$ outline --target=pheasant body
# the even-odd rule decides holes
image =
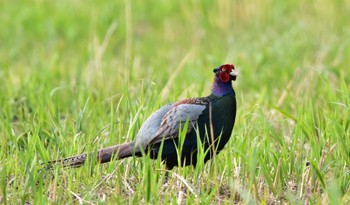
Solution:
[[[200,142],[203,142],[203,150],[208,150],[204,160],[207,161],[213,156],[212,147],[217,154],[222,150],[230,138],[235,120],[236,110],[236,102],[234,93],[226,96],[219,97],[211,95],[207,97],[196,99],[201,105],[205,104],[205,108],[197,121],[198,127],[194,128],[187,134],[183,144],[181,156],[181,165],[197,165],[197,159],[198,145],[197,142],[197,133],[199,133]],[[165,162],[168,169],[171,169],[179,164],[177,152],[179,138],[177,137],[170,140],[165,140],[163,146],[161,157]],[[151,151],[151,158],[155,159],[158,157],[161,145],[161,140],[149,148]],[[212,123],[214,139],[214,143],[212,142],[210,126]],[[209,106],[212,106],[211,110],[212,112],[212,117],[210,120],[210,110]],[[220,127],[222,129],[215,129]]]
[[[169,170],[175,166],[182,165],[197,165],[198,143],[202,143],[202,146],[206,152],[204,163],[222,150],[230,138],[235,121],[236,111],[236,102],[235,93],[232,87],[232,81],[236,80],[237,73],[233,65],[225,64],[213,70],[215,74],[212,92],[209,96],[200,98],[193,98],[166,105],[162,107],[148,118],[141,127],[134,141],[101,149],[96,154],[92,153],[92,157],[97,157],[98,162],[103,163],[111,161],[113,159],[120,159],[132,156],[142,156],[142,153],[150,153],[150,158],[155,159],[160,156]],[[82,154],[70,158],[55,160],[48,163],[47,167],[51,168],[55,165],[61,165],[65,167],[77,167],[83,165],[87,157],[87,154]],[[180,133],[187,122],[187,128],[180,155],[178,155]],[[177,158],[181,155],[181,159]]]

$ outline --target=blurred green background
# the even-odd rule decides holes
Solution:
[[[223,63],[230,62],[241,68],[242,78],[240,83],[244,82],[243,91],[258,92],[265,86],[269,93],[286,85],[298,71],[313,70],[320,72],[329,72],[338,75],[341,70],[347,73],[346,64],[349,54],[348,44],[349,28],[348,24],[349,4],[345,1],[269,1],[192,1],[180,3],[165,1],[99,1],[62,1],[56,2],[38,1],[2,2],[1,23],[1,56],[2,78],[7,80],[2,91],[17,90],[31,78],[40,78],[50,80],[53,85],[64,83],[71,85],[82,84],[101,91],[101,82],[111,84],[116,93],[122,85],[135,86],[134,80],[149,79],[164,84],[183,59],[184,68],[179,75],[182,80],[195,79],[197,85],[211,80],[208,70]],[[185,89],[189,87],[189,83],[175,83]],[[53,80],[44,74],[55,72]]]
[[[242,182],[242,189],[251,194],[252,200],[260,203],[282,200],[292,203],[294,198],[287,197],[286,190],[290,183],[296,184],[296,201],[322,203],[330,202],[349,203],[349,139],[350,113],[349,108],[350,42],[350,1],[340,0],[285,1],[269,0],[169,1],[165,0],[155,1],[128,0],[120,1],[88,1],[72,0],[50,1],[17,1],[1,0],[0,5],[0,120],[0,148],[2,183],[0,202],[36,201],[65,203],[76,200],[53,180],[49,185],[61,195],[45,200],[36,186],[37,174],[35,165],[41,162],[134,139],[138,129],[144,120],[161,105],[188,97],[209,95],[212,79],[212,69],[224,63],[234,63],[241,73],[234,84],[238,103],[238,113],[233,138],[220,159],[216,176],[226,172],[225,179],[216,186],[228,185],[231,194],[225,203],[235,200],[247,204],[250,197],[236,199],[234,192],[238,187],[229,187],[231,174],[227,175],[225,166],[233,160],[231,155],[240,162],[241,171],[235,179]],[[100,175],[88,181],[86,175],[76,170],[73,178],[68,177],[68,183],[77,180],[85,187],[94,186]],[[122,203],[142,201],[142,191],[133,197],[115,192],[108,196]],[[315,177],[307,184],[304,171],[306,160],[314,165],[310,172]],[[173,199],[181,188],[175,186],[163,199]],[[187,193],[187,203],[203,201]],[[214,191],[214,198],[205,202],[220,201],[220,193]],[[87,199],[95,203],[103,201],[98,195]],[[256,180],[250,177],[248,185],[244,183],[246,175],[256,176]],[[154,195],[148,202],[158,203],[159,197]],[[42,190],[48,189],[47,181],[43,180]],[[208,190],[195,183],[198,190]],[[68,185],[73,189],[79,189],[79,185]],[[273,184],[275,178],[282,178],[277,184]],[[235,165],[228,165],[229,174]],[[255,166],[262,166],[261,170],[253,170]],[[188,174],[187,180],[197,180]],[[125,173],[124,167],[116,172]],[[317,192],[320,187],[327,192]],[[15,185],[8,182],[15,178]],[[83,191],[82,196],[91,196]],[[211,171],[207,166],[205,174]],[[282,170],[277,172],[279,165]]]

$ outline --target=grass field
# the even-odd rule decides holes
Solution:
[[[184,1],[180,3],[173,1],[81,1],[77,0],[45,1],[17,1],[3,0],[0,4],[0,106],[0,204],[160,204],[233,204],[350,204],[350,44],[350,1],[334,0],[297,1],[259,0]],[[237,96],[238,111],[234,131],[228,145],[214,160],[196,167],[175,168],[171,171],[167,185],[163,183],[165,168],[160,161],[152,161],[148,157],[127,159],[100,166],[92,162],[78,169],[62,169],[58,167],[52,171],[39,173],[42,163],[54,159],[91,151],[119,143],[133,140],[143,121],[161,105],[189,97],[204,96],[210,93],[213,68],[224,63],[234,63],[241,73],[234,85]]]

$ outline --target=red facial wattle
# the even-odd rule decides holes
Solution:
[[[228,74],[225,72],[220,72],[219,76],[221,81],[226,83],[229,82],[230,78],[229,74]]]
[[[225,64],[221,66],[220,65],[220,70],[219,77],[221,81],[226,83],[230,81],[231,80],[236,80],[236,76],[231,76],[230,73],[231,73],[233,69],[235,69],[233,64]]]

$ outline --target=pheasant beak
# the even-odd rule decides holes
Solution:
[[[238,75],[238,71],[236,69],[232,69],[230,73],[228,74],[231,76],[231,80],[236,81]]]
[[[237,77],[238,75],[238,71],[234,69],[232,69],[232,70],[229,74],[232,76]]]

